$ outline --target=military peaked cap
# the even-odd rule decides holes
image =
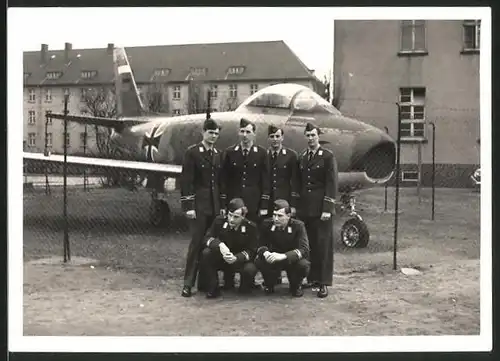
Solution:
[[[277,210],[285,209],[285,211],[287,214],[291,213],[290,205],[289,205],[288,201],[287,201],[283,199],[278,199],[274,201],[274,210],[279,211]]]
[[[245,207],[244,201],[240,198],[235,198],[231,200],[228,205],[228,211],[233,212],[241,208]]]

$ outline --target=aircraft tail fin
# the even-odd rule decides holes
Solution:
[[[124,48],[119,47],[114,49],[113,53],[113,57],[115,77],[115,84],[117,107],[118,117],[132,117],[144,115],[146,112],[137,87],[126,53]]]

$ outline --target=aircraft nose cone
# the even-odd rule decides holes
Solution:
[[[368,177],[379,180],[384,179],[391,176],[395,167],[396,149],[394,140],[384,132],[378,129],[373,128],[359,134],[356,140],[356,145],[352,160],[352,167],[354,171],[365,171]]]

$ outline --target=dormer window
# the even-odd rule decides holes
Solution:
[[[168,76],[170,73],[170,69],[166,68],[158,68],[154,70],[154,76],[157,77]]]
[[[245,69],[245,67],[243,66],[233,66],[228,69],[228,74],[233,75],[239,75],[243,73]]]
[[[89,79],[93,78],[97,75],[97,71],[95,70],[90,70],[92,71],[86,70],[81,72],[81,78],[85,79]]]
[[[190,68],[190,74],[196,76],[205,75],[207,71],[207,68],[201,67],[194,67]]]
[[[57,71],[53,71],[51,72],[47,72],[46,74],[46,78],[49,79],[58,79],[62,76],[62,72]]]

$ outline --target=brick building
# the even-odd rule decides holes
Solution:
[[[280,82],[292,82],[301,84],[316,90],[322,85],[312,70],[307,68],[288,46],[282,41],[256,42],[127,47],[126,51],[140,92],[147,108],[153,94],[161,96],[157,102],[161,109],[153,109],[169,115],[180,115],[192,112],[193,103],[200,103],[191,95],[195,87],[198,94],[205,94],[211,89],[213,111],[233,110],[247,97],[262,88]],[[46,44],[42,44],[40,51],[24,52],[24,138],[28,151],[43,151],[45,144],[45,111],[62,112],[65,92],[70,96],[68,106],[70,114],[80,114],[87,109],[86,97],[91,89],[110,89],[113,85],[113,44],[97,49],[73,49],[71,43],[66,43],[64,50],[49,50]],[[69,124],[68,140],[68,153],[82,153],[85,138],[89,153],[95,150],[95,133],[92,137],[92,129],[88,129],[86,139],[83,125]],[[48,147],[55,153],[62,153],[64,135],[62,122],[56,120],[46,126]],[[195,104],[195,108],[204,106]]]
[[[342,112],[382,128],[386,127],[391,135],[396,139],[398,110],[396,102],[401,103],[401,164],[403,185],[416,185],[420,178],[423,186],[430,186],[432,163],[432,123],[436,124],[436,186],[460,187],[470,185],[469,176],[479,165],[480,104],[479,93],[479,68],[480,22],[472,20],[409,20],[401,21],[372,20],[368,21],[334,21],[334,71],[335,97]],[[423,167],[419,172],[419,158]]]

